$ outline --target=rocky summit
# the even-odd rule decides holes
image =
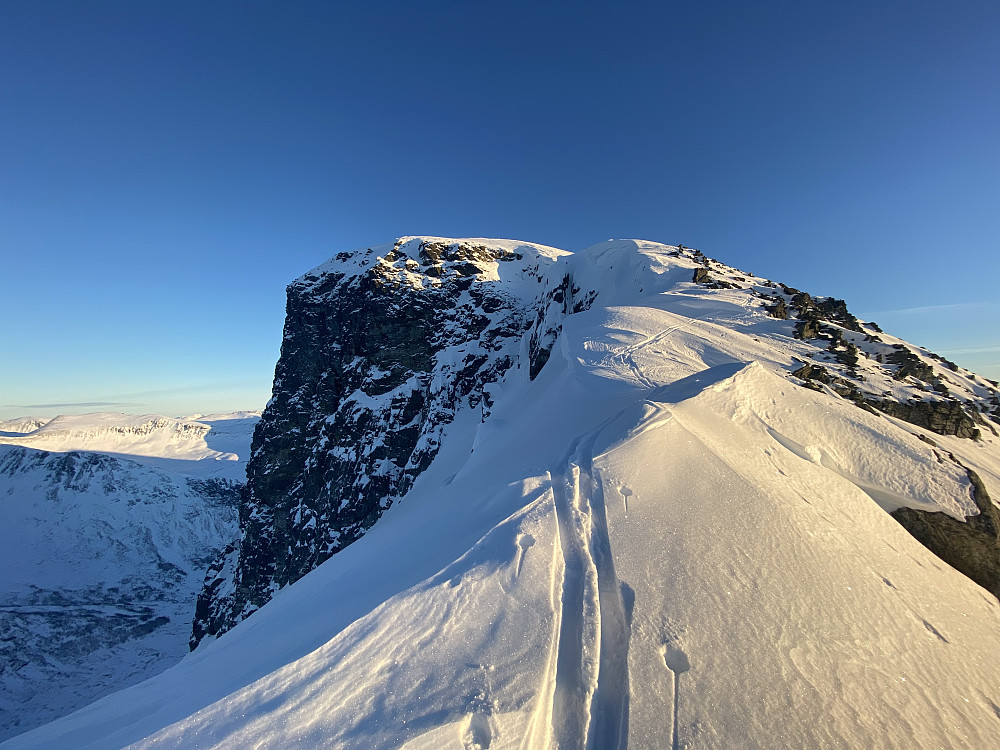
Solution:
[[[483,421],[489,416],[495,390],[508,369],[518,363],[522,336],[534,321],[536,300],[553,263],[563,252],[543,246],[516,242],[403,238],[390,245],[341,254],[288,285],[284,337],[271,400],[254,435],[246,490],[240,510],[241,541],[211,568],[198,604],[191,644],[224,631],[268,601],[276,590],[295,581],[366,532],[386,509],[404,495],[437,454],[443,429],[464,405],[476,409]]]

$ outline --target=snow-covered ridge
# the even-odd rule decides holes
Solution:
[[[993,385],[932,354],[910,346],[851,315],[843,301],[810,295],[712,260],[697,250],[640,240],[608,240],[576,254],[514,241],[404,237],[393,243],[339,255],[289,285],[285,338],[258,450],[251,462],[244,538],[232,560],[218,561],[212,569],[234,571],[235,580],[213,579],[200,608],[207,612],[207,624],[196,623],[195,638],[221,631],[259,607],[280,588],[359,538],[389,505],[398,501],[438,452],[447,426],[468,403],[490,431],[493,400],[523,372],[533,381],[553,354],[567,321],[590,309],[639,309],[658,329],[643,333],[646,339],[609,347],[615,357],[600,366],[640,388],[652,388],[725,361],[761,361],[795,383],[936,433],[970,438],[995,429],[1000,400]],[[706,359],[701,341],[686,349],[688,329],[720,342],[713,359]],[[951,514],[977,513],[979,506],[974,502],[949,506]]]
[[[293,281],[292,286],[308,288],[323,282],[328,277],[358,277],[375,269],[417,287],[440,286],[442,279],[452,275],[476,275],[478,280],[499,280],[505,265],[512,265],[520,271],[537,278],[552,260],[569,253],[548,246],[514,240],[475,238],[458,239],[427,236],[400,237],[395,242],[347,252],[342,252]]]
[[[0,437],[0,442],[50,450],[93,450],[146,455],[175,455],[201,449],[208,452],[203,440],[211,427],[198,422],[176,419],[159,415],[132,415],[115,412],[99,412],[81,415],[65,415],[55,417],[33,431],[17,437]]]
[[[724,264],[690,248],[665,246],[639,240],[603,242],[563,260],[580,296],[600,294],[603,306],[646,301],[696,319],[747,328],[763,314],[785,322],[772,331],[761,330],[773,346],[784,349],[799,366],[811,360],[813,366],[827,371],[829,378],[811,376],[813,388],[822,385],[830,392],[861,402],[863,396],[876,400],[939,402],[950,401],[966,404],[975,424],[995,434],[993,423],[1000,423],[1000,392],[995,384],[925,349],[913,346],[850,314],[844,301],[828,297],[817,297]]]
[[[18,445],[44,451],[61,452],[82,450],[109,453],[163,466],[163,460],[191,462],[191,473],[220,472],[236,480],[242,480],[242,469],[248,457],[246,447],[238,453],[230,449],[236,444],[244,446],[259,416],[258,412],[207,415],[198,419],[180,419],[159,415],[134,415],[116,412],[98,412],[79,415],[63,415],[46,420],[33,430],[22,432],[12,430],[0,432],[0,444]],[[37,420],[24,419],[10,421],[14,426],[31,427]],[[216,462],[233,462],[232,467],[210,464]],[[193,462],[209,462],[198,466]]]
[[[994,498],[1000,497],[1000,438],[995,434],[997,386],[855,318],[840,300],[812,296],[711,260],[695,250],[641,241],[610,241],[578,253],[551,255],[535,272],[520,259],[474,261],[475,274],[464,276],[458,241],[441,241],[455,259],[423,264],[406,237],[406,257],[383,245],[355,276],[350,255],[289,286],[289,311],[273,399],[263,419],[250,469],[260,482],[242,511],[257,535],[246,556],[216,561],[220,586],[314,553],[313,543],[344,531],[337,513],[378,511],[376,520],[313,571],[274,592],[272,601],[164,674],[6,744],[6,748],[92,748],[363,747],[371,749],[769,747],[979,748],[1000,746],[1000,609],[996,597],[935,557],[886,512],[921,511],[996,541]]]
[[[0,437],[18,437],[37,430],[51,420],[51,418],[35,417],[22,417],[13,419],[0,421]]]

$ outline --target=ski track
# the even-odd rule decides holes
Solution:
[[[687,329],[696,322],[703,322],[712,315],[707,312],[701,316],[685,316],[680,313],[672,313],[685,319],[654,334],[646,336],[644,340],[638,343],[624,346],[614,357],[618,362],[627,367],[642,388],[652,389],[662,384],[655,382],[645,375],[635,359],[635,354],[646,348],[661,342],[675,332]],[[733,322],[748,324],[752,322],[755,315],[754,302],[751,298],[746,298],[740,303],[744,310],[743,314],[736,316]]]
[[[629,631],[621,589],[614,567],[606,519],[604,494],[599,474],[593,467],[593,448],[599,428],[572,444],[565,460],[549,473],[558,526],[558,539],[564,562],[564,572],[561,583],[559,633],[556,657],[556,674],[551,721],[553,746],[561,749],[622,750],[627,746],[628,684],[627,662]]]

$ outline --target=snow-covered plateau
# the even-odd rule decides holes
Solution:
[[[259,414],[212,415],[201,421],[108,413],[0,422],[0,738],[7,738],[72,711],[104,695],[163,671],[186,654],[196,595],[210,561],[237,536],[237,508],[253,428]]]
[[[690,249],[640,241],[609,241],[574,254],[527,243],[418,237],[338,256],[292,283],[274,393],[254,438],[240,510],[241,543],[214,562],[199,600],[194,651],[168,670],[0,745],[4,750],[146,748],[582,749],[667,748],[1000,748],[1000,619],[996,505],[1000,492],[997,385],[852,316],[841,300],[817,297],[724,265]]]

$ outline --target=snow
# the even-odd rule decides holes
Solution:
[[[1000,746],[1000,608],[996,599],[929,553],[885,512],[903,505],[963,516],[974,511],[966,474],[942,450],[975,468],[991,490],[1000,486],[1000,439],[987,433],[978,442],[935,436],[939,450],[918,438],[919,428],[859,408],[830,392],[805,389],[787,374],[816,348],[790,337],[793,322],[770,318],[754,293],[764,281],[730,269],[726,278],[744,277],[745,289],[708,289],[690,282],[697,261],[688,252],[640,241],[612,241],[558,260],[541,287],[550,290],[568,273],[581,297],[596,291],[591,309],[562,318],[551,358],[532,382],[525,362],[509,371],[485,423],[478,409],[463,408],[441,434],[441,449],[432,464],[364,537],[288,588],[243,623],[165,672],[7,743],[2,748],[472,748],[719,748],[826,747],[981,748]]]
[[[16,438],[22,445],[0,445],[0,664],[0,738],[35,727],[118,689],[163,671],[186,654],[195,601],[210,559],[236,536],[238,484],[222,472],[200,470],[203,464],[245,467],[252,428],[259,417],[252,414],[214,415],[199,423],[164,418],[103,413],[56,418]],[[152,453],[159,447],[172,458],[125,455],[128,451]],[[234,457],[221,463],[212,459],[220,454]],[[116,453],[97,452],[102,448],[116,448]]]
[[[122,457],[147,465],[188,474],[221,477],[243,482],[249,446],[248,437],[261,413],[247,411],[177,419],[161,415],[133,415],[116,412],[100,412],[78,415],[62,415],[42,422],[36,429],[24,431],[0,431],[0,443],[53,452],[84,450]],[[10,425],[31,426],[35,421],[28,418],[10,421]]]
[[[419,252],[421,245],[428,243],[440,245],[467,245],[484,247],[511,255],[524,255],[528,261],[516,268],[530,274],[530,270],[539,271],[539,261],[549,261],[570,254],[563,250],[539,244],[512,240],[477,238],[447,238],[431,236],[409,236],[398,239],[395,243],[383,244],[338,254],[295,280],[292,285],[310,285],[330,274],[342,274],[348,276],[355,276],[366,272],[379,262],[387,262],[383,259],[395,254],[403,258],[402,264],[388,263],[406,275],[406,262],[422,264]],[[495,280],[501,278],[501,264],[494,261],[486,264],[492,271],[483,280]],[[532,297],[538,290],[532,289],[529,293]],[[422,286],[424,281],[417,281],[414,285]],[[417,274],[410,274],[409,278],[416,279]],[[510,275],[505,271],[502,275],[506,278]]]

